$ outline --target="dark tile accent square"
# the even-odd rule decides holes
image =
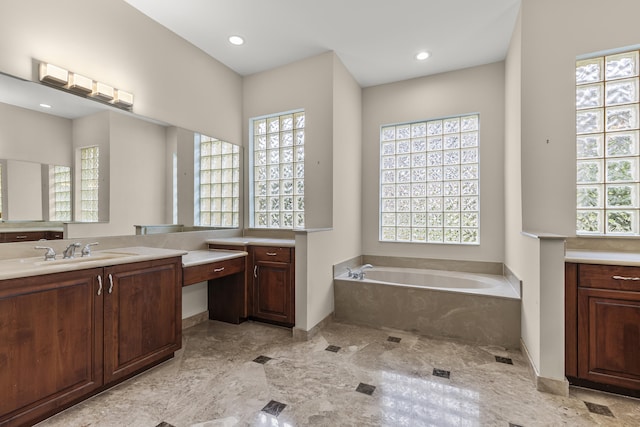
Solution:
[[[512,359],[510,358],[503,357],[499,356],[495,356],[495,358],[496,362],[513,365]]]
[[[372,395],[376,388],[375,386],[366,384],[364,383],[359,383],[359,384],[356,389],[356,391],[364,394],[371,395]]]
[[[521,425],[511,423],[509,423],[509,427],[524,427]]]
[[[387,341],[391,342],[398,343],[401,341],[401,338],[392,336],[389,336],[387,339]]]
[[[593,403],[584,401],[586,402],[584,402],[590,412],[596,414],[610,417],[614,417],[613,413],[611,411],[607,406]]]
[[[433,371],[433,376],[435,376],[448,379],[450,378],[450,371],[434,368]]]
[[[168,423],[164,421],[160,423],[155,427],[174,427],[173,425]]]
[[[261,411],[277,417],[287,405],[283,403],[273,400],[271,400]]]
[[[261,355],[252,361],[261,364],[265,364],[269,361],[273,359],[272,358],[265,356]]]
[[[341,349],[341,347],[333,345],[330,345],[324,350],[336,353]]]

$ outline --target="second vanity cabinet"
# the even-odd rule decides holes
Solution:
[[[278,324],[284,326],[291,327],[295,325],[295,246],[277,246],[277,241],[274,239],[267,243],[258,239],[243,239],[239,242],[233,239],[227,239],[233,243],[220,239],[208,244],[209,249],[234,250],[242,250],[249,254],[246,259],[244,282],[240,299],[241,305],[241,318],[246,318]]]
[[[292,247],[252,246],[250,254],[252,258],[252,283],[249,287],[252,293],[252,309],[251,314],[254,318],[278,323],[287,326],[293,326],[295,322],[294,254]]]
[[[640,267],[573,263],[565,263],[566,324],[566,374],[571,383],[640,397]]]
[[[2,395],[0,402],[0,426],[29,425],[55,413],[86,397],[152,365],[169,358],[181,347],[181,287],[182,271],[180,257],[170,258],[5,280],[0,281],[0,388]]]

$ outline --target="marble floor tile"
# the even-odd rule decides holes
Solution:
[[[568,398],[538,392],[530,379],[526,361],[519,352],[492,346],[479,347],[446,340],[432,339],[400,331],[362,327],[334,322],[328,325],[309,341],[293,341],[290,330],[254,322],[233,325],[214,321],[208,321],[183,331],[183,348],[170,360],[119,385],[42,422],[39,427],[131,426],[218,427],[254,426],[286,427],[301,426],[523,426],[640,426],[640,400],[573,387]],[[512,364],[501,363],[503,358],[510,359]]]

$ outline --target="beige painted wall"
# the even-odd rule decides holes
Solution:
[[[307,254],[305,271],[306,289],[306,312],[305,325],[298,326],[307,330],[313,327],[334,311],[333,265],[360,255],[361,251],[361,171],[362,167],[361,154],[361,89],[336,55],[333,55],[333,207],[333,229],[329,231],[315,232],[307,234],[306,247]]]
[[[243,79],[243,114],[244,146],[249,153],[248,127],[251,118],[304,108],[306,117],[305,127],[305,228],[332,227],[333,202],[332,198],[333,148],[332,140],[333,134],[333,61],[334,53],[329,52],[271,70],[249,76]],[[245,183],[248,182],[248,158],[245,158]],[[245,224],[249,226],[248,209],[246,209]],[[246,183],[245,193],[250,196]]]
[[[0,71],[28,80],[33,78],[33,60],[46,61],[134,93],[134,112],[138,114],[237,143],[241,142],[241,114],[242,110],[241,77],[219,62],[122,1],[104,0],[61,0],[54,2],[38,0],[3,0],[0,11]]]
[[[72,166],[71,138],[72,134],[72,120],[66,119],[6,104],[0,103],[0,159],[11,159],[66,166]]]
[[[504,154],[504,62],[491,64],[447,73],[363,89],[363,197],[363,253],[369,255],[387,255],[426,258],[436,258],[502,262],[504,254],[504,178],[503,170]],[[426,244],[382,243],[378,242],[379,207],[379,134],[381,125],[464,114],[480,112],[481,130],[480,140],[481,184],[480,196],[481,204],[481,228],[480,245],[473,246]]]
[[[575,235],[575,61],[577,56],[599,51],[640,44],[640,29],[637,18],[640,13],[640,2],[633,0],[594,1],[574,0],[523,0],[522,5],[522,183],[523,227],[528,230],[541,231],[567,235]]]

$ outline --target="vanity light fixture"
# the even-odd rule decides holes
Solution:
[[[241,36],[235,35],[233,35],[228,38],[228,39],[231,44],[238,46],[244,44],[244,40]]]
[[[422,51],[417,54],[416,54],[415,58],[420,61],[423,61],[429,58],[430,57],[430,53],[426,51]]]
[[[79,96],[90,98],[103,102],[131,112],[133,105],[133,93],[115,88],[113,86],[94,80],[85,76],[42,61],[39,66],[39,80],[43,83]]]
[[[93,80],[79,74],[75,73],[70,73],[69,80],[68,88],[73,91],[76,91],[81,93],[88,94],[93,91]]]
[[[68,81],[69,76],[69,72],[67,70],[48,63],[41,63],[40,66],[39,73],[41,81],[56,85],[66,85]]]
[[[114,88],[110,86],[100,82],[93,82],[93,90],[89,96],[105,101],[112,101],[114,98]]]
[[[113,104],[125,107],[131,107],[133,104],[133,94],[119,89],[118,89],[116,90],[115,91],[115,95],[113,100]]]

